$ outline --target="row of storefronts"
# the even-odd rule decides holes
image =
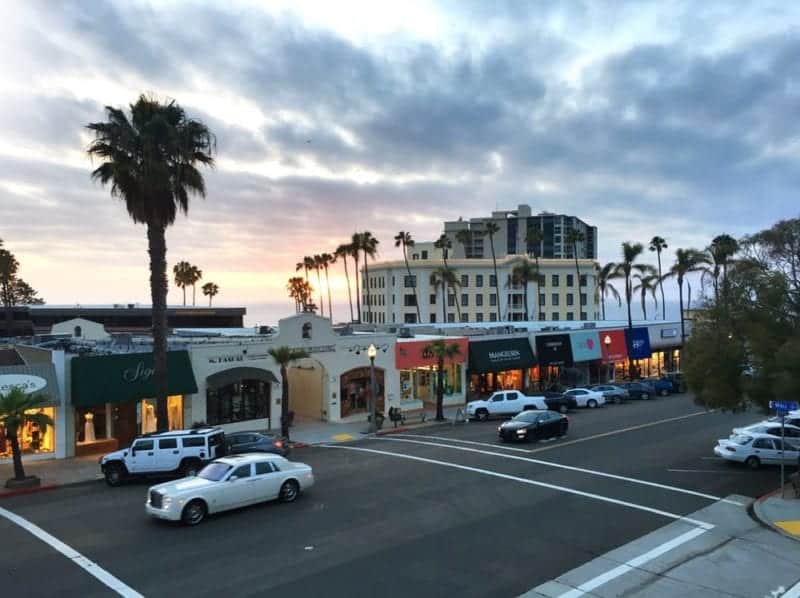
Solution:
[[[652,325],[626,330],[590,329],[554,333],[536,331],[498,336],[421,336],[401,339],[392,333],[337,334],[326,319],[303,313],[281,321],[276,335],[236,335],[185,339],[168,352],[167,429],[178,429],[200,424],[219,425],[227,431],[250,430],[273,430],[280,427],[281,380],[280,367],[269,354],[271,348],[285,346],[306,351],[308,357],[294,361],[288,369],[290,408],[296,421],[361,421],[367,416],[371,389],[368,347],[375,346],[374,368],[377,405],[382,412],[396,406],[406,411],[434,406],[437,386],[441,375],[445,405],[456,405],[498,389],[546,390],[553,387],[619,379],[632,375],[648,377],[679,369],[679,338],[676,325]],[[21,431],[22,450],[33,458],[96,454],[127,446],[137,435],[154,431],[160,427],[156,417],[152,354],[129,349],[121,352],[102,344],[92,350],[75,353],[18,347],[23,357],[40,363],[0,367],[0,386],[18,383],[24,375],[32,390],[48,399],[42,407],[57,423],[52,429]],[[441,337],[450,351],[441,368],[429,345]],[[0,459],[9,458],[10,446],[0,426]]]

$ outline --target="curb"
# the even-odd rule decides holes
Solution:
[[[783,489],[779,488],[760,497],[752,503],[752,514],[756,520],[766,527],[793,541],[800,542],[800,537],[790,534],[773,523],[774,522],[763,513],[763,503],[774,496],[782,492]]]
[[[0,491],[0,499],[24,495],[34,494],[51,490],[61,487],[61,484],[47,484],[45,485],[41,485],[37,487],[14,490]]]

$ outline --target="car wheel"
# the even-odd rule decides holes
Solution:
[[[561,404],[558,408],[559,413],[563,414],[567,413],[569,409],[567,405],[563,404]]]
[[[181,515],[181,520],[184,525],[194,526],[202,522],[205,518],[207,514],[207,508],[204,502],[200,500],[194,500],[187,504],[184,508]]]
[[[195,477],[199,472],[202,466],[197,461],[191,460],[185,462],[182,466],[180,471],[183,477]]]
[[[669,395],[669,391],[666,389],[662,389],[662,390],[660,393],[661,396],[667,396]]]
[[[759,458],[754,456],[749,456],[745,461],[745,465],[751,469],[754,470],[758,469],[760,466],[760,462]]]
[[[489,416],[489,412],[485,409],[481,409],[476,412],[476,416],[479,421],[484,421],[488,420]]]
[[[559,428],[557,436],[560,437],[564,437],[562,436],[566,435],[568,429],[568,425],[564,424],[562,424]]]
[[[121,485],[125,477],[125,470],[120,464],[110,464],[105,469],[105,481],[109,486],[114,487]]]
[[[613,399],[614,404],[621,404],[622,402],[622,398],[619,396],[614,396]]]
[[[299,488],[298,483],[294,480],[288,480],[281,485],[279,496],[281,502],[293,502],[297,497],[299,493]]]
[[[649,400],[649,396],[647,393],[643,393],[640,395],[640,399],[643,400]]]
[[[593,409],[597,407],[598,405],[597,401],[594,399],[589,399],[587,402],[587,407],[591,409]]]

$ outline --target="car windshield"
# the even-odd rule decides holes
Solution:
[[[528,422],[528,423],[536,421],[539,415],[537,413],[528,411],[529,412],[523,412],[513,417],[513,420],[517,421]]]
[[[752,439],[752,437],[747,435],[742,434],[738,434],[729,439],[733,442],[739,445],[745,445],[749,443]]]
[[[199,472],[198,477],[211,481],[220,481],[233,466],[223,463],[211,463],[205,467]]]

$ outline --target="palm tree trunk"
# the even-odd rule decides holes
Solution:
[[[148,250],[150,257],[150,279],[152,306],[153,356],[157,427],[158,431],[166,431],[168,427],[167,400],[168,388],[167,353],[167,320],[166,303],[168,283],[167,281],[165,227],[154,224],[147,224]]]
[[[461,314],[459,296],[456,288],[455,285],[452,289],[453,294],[455,302],[456,310],[458,316],[458,320],[460,323],[461,319]]]
[[[415,302],[417,315],[417,322],[421,324],[421,316],[419,304],[418,296],[417,292],[416,279],[414,279],[413,289],[415,298]],[[411,279],[412,275],[410,269],[409,263],[407,257],[406,246],[403,241],[403,251],[404,259],[409,279]]]
[[[437,373],[437,388],[436,392],[437,396],[436,407],[436,421],[444,421],[443,408],[443,398],[444,388],[443,384],[444,372],[443,368],[444,364],[444,357],[440,355],[437,365],[438,370]]]
[[[361,315],[361,306],[360,283],[360,273],[358,267],[359,260],[357,254],[353,257],[355,265],[355,272],[357,296],[357,322],[361,323],[362,318]]]
[[[630,279],[630,275],[626,275],[626,301],[627,305],[628,325],[629,328],[632,328],[631,304],[632,294]]]
[[[525,320],[527,321],[529,320],[528,313],[528,281],[524,281],[524,308]]]
[[[327,262],[324,267],[326,276],[326,283],[328,295],[329,313],[329,318],[331,319],[331,323],[333,323],[332,310],[332,305],[330,285],[328,267]]]
[[[367,291],[366,298],[368,318],[369,322],[372,323],[371,299],[370,290],[369,280],[368,265],[368,257],[366,251],[364,252],[365,264],[365,284]]]
[[[442,322],[445,323],[447,322],[446,311],[447,307],[446,306],[446,295],[447,283],[442,279],[442,306],[443,318]]]
[[[182,284],[181,289],[182,287],[183,299],[183,306],[186,306],[186,288],[185,284]]]
[[[12,451],[14,476],[15,480],[24,480],[26,476],[23,466],[21,456],[21,451],[18,438],[19,428],[9,428],[7,431],[9,440],[10,440]]]
[[[500,303],[499,284],[496,261],[496,258],[493,241],[493,237],[494,236],[490,235],[490,246],[492,255],[494,276],[495,278],[495,286],[497,301],[497,317],[498,321],[501,321],[500,312]]]
[[[603,321],[607,320],[606,319],[605,298],[605,290],[604,290],[602,291],[601,292],[601,297],[602,317]]]
[[[193,308],[195,305],[196,307],[196,286],[193,282],[192,303]]]
[[[647,318],[646,309],[646,293],[643,289],[641,297],[641,305],[643,314],[643,318],[646,322]]]
[[[321,278],[319,267],[317,267],[316,272],[318,279],[319,290],[320,298],[320,303],[319,307],[320,311],[320,316],[324,317],[324,297],[322,289]]]
[[[209,307],[213,306],[212,305],[212,295],[209,295]]]
[[[281,425],[281,436],[288,441],[289,439],[289,391],[287,367],[285,365],[281,365],[280,373],[281,375],[281,417],[280,421]]]
[[[683,279],[679,278],[678,282],[679,286],[679,304],[680,312],[681,334],[681,345],[682,347],[685,341],[684,316],[683,290]]]
[[[351,323],[354,319],[353,305],[352,301],[351,286],[347,264],[347,256],[346,254],[342,256],[345,271],[347,288],[349,307],[351,318]]]
[[[662,250],[658,249],[657,254],[658,264],[659,282],[660,290],[662,301],[662,320],[664,321],[666,320],[665,305],[665,298],[663,286],[662,269],[660,255],[661,257],[661,251]]]

